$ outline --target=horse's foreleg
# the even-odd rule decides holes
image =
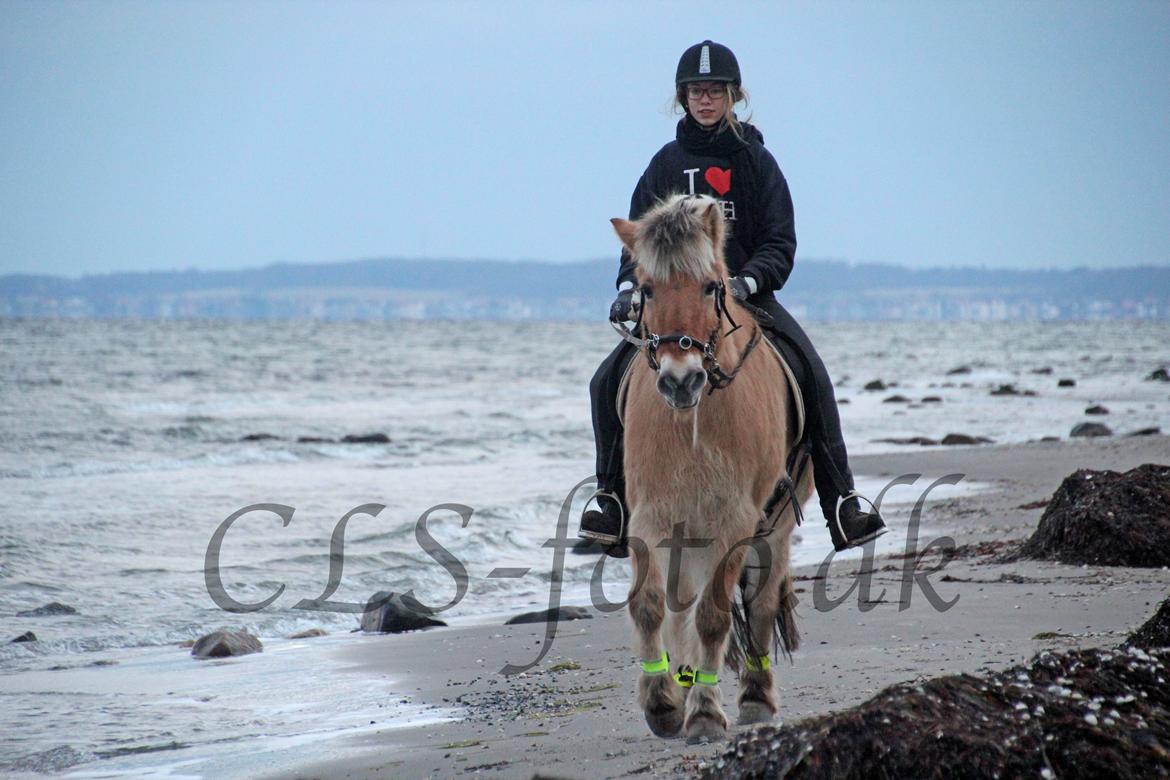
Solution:
[[[731,599],[743,562],[743,549],[734,549],[726,556],[706,586],[696,606],[695,626],[700,642],[699,666],[695,673],[695,684],[686,702],[685,732],[689,741],[698,741],[705,738],[722,738],[726,733],[728,721],[721,705],[721,696],[718,684],[718,673],[723,665],[731,623]]]
[[[642,673],[639,680],[639,702],[651,731],[659,737],[674,737],[682,729],[684,700],[683,692],[671,675],[661,639],[661,629],[665,614],[665,597],[661,571],[649,549],[642,545],[630,545],[633,551],[634,583],[629,596],[629,611],[634,624],[639,656],[642,662]]]

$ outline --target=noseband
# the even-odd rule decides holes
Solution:
[[[740,328],[726,308],[725,298],[726,292],[724,284],[720,281],[716,290],[714,303],[718,321],[705,342],[687,334],[675,333],[662,335],[648,331],[642,320],[645,304],[638,306],[638,316],[632,332],[623,322],[611,323],[624,340],[644,351],[650,368],[657,374],[661,368],[657,356],[657,349],[664,344],[677,344],[684,352],[694,348],[700,351],[710,386],[708,394],[728,386],[733,380],[760,340],[760,327],[755,327],[751,338],[744,348],[734,369],[728,373],[721,367],[716,356],[722,321],[725,316],[732,327],[724,336],[729,336]]]

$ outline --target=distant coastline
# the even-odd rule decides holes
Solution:
[[[274,264],[260,268],[223,271],[126,272],[70,278],[48,275],[13,274],[0,277],[0,317],[55,318],[397,320],[401,319],[596,320],[603,318],[612,297],[615,259],[574,262],[378,259],[326,263]],[[1017,270],[973,268],[913,269],[889,264],[857,264],[828,260],[801,260],[779,298],[799,318],[813,320],[1170,320],[1170,267],[1149,266],[1115,269]]]

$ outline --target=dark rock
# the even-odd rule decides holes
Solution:
[[[372,433],[361,435],[346,435],[340,440],[344,443],[382,443],[380,444],[390,443],[390,439],[385,433]]]
[[[1111,436],[1113,431],[1104,424],[1091,422],[1083,422],[1074,426],[1070,432],[1070,437],[1090,437]]]
[[[1030,373],[1037,375],[1052,375],[1053,371],[1052,367],[1040,367],[1042,368],[1033,369]]]
[[[1161,431],[1160,427],[1154,426],[1156,427],[1150,427],[1144,428],[1125,434],[1128,437],[1154,435],[1159,435]]]
[[[506,621],[504,625],[511,625],[535,623],[546,623],[551,620],[562,621],[585,619],[592,619],[592,615],[585,607],[569,606],[562,606],[555,609],[549,609],[533,612],[524,613],[514,616]]]
[[[969,435],[960,433],[949,433],[939,442],[943,445],[951,446],[958,445],[969,445],[993,443],[993,440],[986,437]]]
[[[880,379],[875,379],[864,385],[864,390],[869,391],[881,391],[887,389],[888,386]]]
[[[1023,396],[1028,397],[1035,397],[1038,395],[1036,391],[1032,390],[1024,390],[1022,393]]]
[[[921,399],[921,403],[940,403],[944,400],[938,396],[926,396]]]
[[[409,595],[400,595],[392,592],[380,591],[370,597],[361,618],[361,631],[373,633],[398,633],[415,630],[446,626],[446,622],[431,617],[433,611],[423,605]]]
[[[1058,380],[1057,387],[1076,387],[1076,381],[1071,378],[1063,378]]]
[[[850,404],[850,399],[846,398],[841,398],[837,399],[837,404],[840,405],[845,405]]]
[[[910,399],[904,396],[900,395],[894,395],[883,399],[883,403],[909,403]]]
[[[1122,647],[1135,647],[1143,649],[1165,648],[1170,647],[1170,598],[1166,598],[1154,615],[1128,637]]]
[[[1005,384],[997,387],[996,389],[991,391],[990,394],[994,396],[1012,396],[1021,395],[1021,392],[1012,384]]]
[[[1155,370],[1145,377],[1145,381],[1151,381],[1170,382],[1170,374],[1164,366]]]
[[[1170,466],[1147,464],[1125,472],[1079,470],[1066,478],[1054,494],[1035,531],[1018,553],[1020,557],[1056,560],[1064,563],[1112,566],[1157,567],[1170,566]]]
[[[1109,410],[1105,407],[1101,405],[1095,405],[1088,407],[1085,411],[1085,415],[1105,415],[1109,414]]]
[[[39,617],[52,616],[75,615],[79,612],[73,607],[57,602],[52,602],[35,609],[17,612],[17,617]]]
[[[11,643],[15,643],[34,642],[38,641],[36,636],[32,631],[28,631],[23,634],[11,640]]]
[[[1054,436],[1044,436],[1038,441],[1045,442],[1056,442],[1060,441],[1060,437]]]
[[[303,639],[319,637],[328,635],[326,631],[320,628],[313,628],[295,633],[287,637],[289,639]]]
[[[233,657],[262,652],[263,648],[258,638],[246,632],[218,630],[202,637],[195,641],[191,651],[191,655],[200,658],[210,658]]]
[[[1061,653],[1041,652],[1030,663],[983,676],[964,674],[894,685],[857,706],[839,712],[807,718],[785,726],[766,726],[741,732],[719,757],[706,761],[696,775],[709,780],[905,777],[1002,778],[1145,778],[1170,776],[1170,687],[1163,681],[1170,676],[1170,656],[1138,650],[1087,649]]]
[[[302,436],[297,438],[297,443],[336,443],[334,439],[320,437]]]
[[[961,375],[970,374],[972,371],[971,366],[964,365],[952,369],[947,371],[946,375],[950,376],[955,375]]]
[[[240,440],[242,442],[252,442],[272,440],[278,440],[280,437],[267,433],[256,433],[243,436]]]
[[[927,437],[896,437],[894,438],[886,438],[874,440],[877,443],[888,443],[902,445],[910,445],[933,446],[938,444],[938,441]]]

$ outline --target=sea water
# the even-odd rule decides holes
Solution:
[[[616,339],[605,324],[508,322],[0,321],[0,734],[0,766],[9,770],[142,771],[179,776],[212,772],[205,763],[266,735],[301,740],[363,728],[394,692],[394,683],[358,684],[318,702],[306,682],[330,673],[325,659],[293,674],[281,661],[306,644],[280,639],[303,628],[321,627],[334,634],[320,644],[354,641],[355,613],[294,609],[322,594],[330,580],[330,542],[340,518],[360,506],[344,530],[343,565],[332,600],[361,605],[375,590],[413,591],[433,607],[455,600],[456,580],[417,542],[418,523],[468,571],[468,593],[442,616],[455,621],[547,604],[553,552],[541,545],[555,534],[567,494],[594,471],[587,382]],[[1170,323],[1018,323],[835,323],[809,327],[835,382],[846,439],[852,453],[877,453],[903,447],[878,440],[959,432],[1009,443],[1067,434],[1079,422],[1098,418],[1120,434],[1154,425],[1170,431],[1170,385],[1144,378],[1170,361]],[[199,693],[217,669],[200,667],[175,645],[222,626],[245,628],[265,640],[267,654],[210,693]],[[267,509],[243,514],[224,533],[218,561],[224,592],[239,603],[259,603],[283,589],[264,610],[226,613],[209,593],[205,558],[215,530],[234,512],[259,503],[287,507],[289,523]],[[797,563],[819,562],[830,547],[814,501],[793,553]],[[596,558],[568,555],[564,580],[567,600],[584,601]],[[617,602],[629,579],[628,563],[606,566],[606,594]],[[77,615],[34,618],[15,615],[54,600],[75,607]],[[445,714],[416,712],[408,695],[388,717],[406,722]],[[918,495],[894,491],[889,512],[904,511]],[[343,443],[343,436],[385,433],[384,443]],[[529,568],[523,577],[489,578],[496,567]],[[861,473],[858,486],[873,495],[885,482]],[[1036,395],[991,395],[1004,383]],[[37,633],[37,643],[7,644],[28,629]],[[1105,418],[1085,417],[1091,403],[1109,407]],[[882,392],[861,389],[874,378],[892,386]],[[580,497],[568,521],[573,536]]]

